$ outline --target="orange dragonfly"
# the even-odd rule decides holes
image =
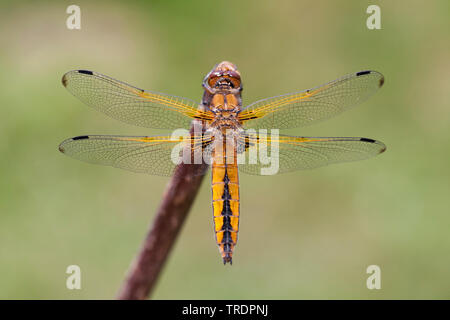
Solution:
[[[60,152],[83,161],[157,175],[169,176],[180,161],[192,160],[192,156],[199,152],[204,155],[200,161],[210,164],[212,171],[212,201],[215,236],[224,264],[232,262],[233,250],[237,243],[240,211],[238,170],[245,173],[258,175],[282,173],[297,170],[314,168],[336,163],[366,159],[384,152],[386,148],[383,143],[369,138],[351,137],[300,137],[279,135],[277,130],[305,126],[336,115],[363,101],[378,90],[384,83],[383,75],[375,71],[363,71],[350,74],[329,83],[310,89],[260,100],[242,109],[241,96],[242,88],[241,75],[234,64],[225,61],[216,65],[203,80],[204,94],[200,104],[188,99],[144,90],[95,72],[84,70],[70,71],[63,76],[62,83],[72,94],[91,107],[123,122],[143,127],[172,129],[189,128],[193,122],[201,123],[201,131],[181,136],[133,136],[85,135],[64,140],[59,147]],[[275,170],[263,172],[275,162]],[[189,156],[181,158],[186,149]],[[275,134],[269,134],[267,129],[271,129]],[[265,157],[260,155],[265,150]]]

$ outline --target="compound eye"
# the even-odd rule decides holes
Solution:
[[[210,87],[214,87],[220,77],[216,75],[210,75],[209,80],[208,78],[208,83]]]
[[[227,75],[221,75],[219,76],[210,76],[208,80],[208,83],[210,87],[215,87],[217,83],[220,87],[220,85],[228,83],[232,88],[239,88],[241,84],[239,78],[237,78]]]
[[[240,75],[238,72],[231,70],[229,70],[226,74],[227,78],[231,81],[234,87],[235,88],[239,88],[241,85],[241,80]]]
[[[228,78],[231,82],[233,84],[233,88],[239,88],[241,84],[240,79],[233,77],[228,77]]]
[[[240,77],[239,73],[232,71],[228,70],[224,72],[220,71],[212,72],[208,77],[207,81],[208,85],[212,88],[227,85],[234,89],[239,88],[240,88],[241,84]]]

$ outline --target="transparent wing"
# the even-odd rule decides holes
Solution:
[[[318,121],[332,117],[365,100],[382,86],[384,82],[384,78],[381,73],[374,71],[362,71],[357,73],[347,75],[341,78],[321,86],[303,91],[260,100],[250,105],[239,114],[239,118],[246,128],[252,128],[273,129],[271,128],[284,129],[305,126]]]
[[[208,121],[212,119],[212,113],[197,110],[198,104],[188,99],[146,91],[135,87],[101,74],[92,71],[82,70],[75,70],[67,73],[63,76],[62,81],[63,85],[75,96],[87,105],[112,117],[123,122],[143,127],[167,129],[184,128],[188,128],[192,119],[195,118]]]
[[[250,174],[259,175],[283,173],[298,170],[311,169],[335,163],[354,161],[366,159],[377,155],[385,151],[386,147],[382,142],[366,138],[348,137],[308,137],[280,136],[276,138],[259,134],[247,134],[242,136],[241,143],[246,145],[245,160],[239,167],[240,171]],[[276,171],[267,171],[272,165]],[[268,159],[272,159],[269,164]],[[264,169],[266,173],[260,170]]]
[[[210,138],[206,138],[202,136],[196,137],[193,136],[188,139],[182,137],[174,139],[169,136],[158,136],[142,137],[120,136],[90,135],[88,136],[81,136],[68,139],[62,142],[58,148],[61,152],[76,159],[91,163],[115,167],[135,172],[141,172],[155,175],[168,176],[172,175],[174,169],[177,164],[177,158],[183,160],[183,151],[187,146],[191,146],[190,152],[201,151],[202,147],[210,143]]]

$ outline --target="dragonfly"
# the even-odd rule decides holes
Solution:
[[[298,170],[315,168],[336,163],[367,159],[386,151],[386,146],[381,142],[370,138],[354,137],[301,137],[278,134],[279,130],[301,127],[333,117],[364,101],[384,84],[384,76],[376,71],[368,70],[349,74],[330,82],[313,88],[264,99],[242,107],[242,86],[241,75],[234,63],[224,61],[219,63],[205,76],[202,84],[204,91],[201,103],[185,98],[144,90],[96,72],[87,70],[73,70],[63,76],[62,83],[67,90],[87,105],[111,117],[129,124],[150,128],[169,129],[191,128],[192,123],[200,123],[201,130],[192,131],[182,136],[167,135],[147,136],[84,135],[67,139],[59,145],[59,151],[71,157],[91,163],[116,167],[132,171],[165,176],[171,176],[180,161],[190,160],[198,153],[205,155],[200,159],[211,167],[212,206],[215,238],[224,264],[232,263],[233,252],[238,240],[240,205],[239,172],[256,175],[265,175],[264,170],[268,168],[268,157],[258,156],[258,151],[266,151],[272,162],[278,164],[271,174],[278,174]],[[185,152],[189,157],[181,157]]]

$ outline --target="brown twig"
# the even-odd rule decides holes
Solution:
[[[199,170],[205,170],[207,165],[191,165],[182,163],[176,167],[174,175],[168,185],[161,204],[154,220],[152,226],[145,239],[141,249],[130,268],[127,276],[118,294],[117,298],[122,300],[139,299],[139,300],[146,299],[153,289],[164,264],[172,248],[177,236],[201,185],[204,175],[198,174]]]

